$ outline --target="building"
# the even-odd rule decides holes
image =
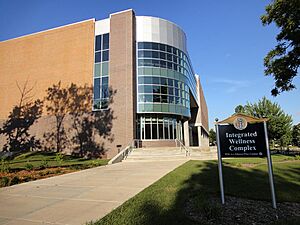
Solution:
[[[4,120],[13,106],[19,101],[16,92],[16,81],[21,82],[28,81],[35,84],[35,96],[43,97],[47,88],[60,81],[64,84],[75,83],[79,85],[93,85],[93,102],[91,102],[91,110],[98,111],[112,109],[114,113],[114,119],[112,123],[112,132],[114,139],[110,141],[104,140],[104,145],[107,150],[106,154],[109,159],[118,153],[120,149],[125,147],[135,139],[141,140],[142,146],[174,146],[176,138],[188,146],[199,146],[203,148],[208,147],[208,114],[207,107],[199,77],[194,73],[189,55],[187,51],[186,36],[182,29],[172,22],[159,18],[144,16],[136,16],[132,9],[112,14],[108,19],[96,21],[92,19],[44,31],[0,42],[0,105],[5,107],[0,107],[0,119]],[[37,136],[41,135],[42,131],[49,123],[40,120],[40,125],[36,125],[32,132]],[[113,101],[109,106],[109,87],[116,91],[113,97]]]

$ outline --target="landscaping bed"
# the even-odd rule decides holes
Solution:
[[[77,171],[98,166],[106,165],[108,161],[107,159],[87,159],[59,154],[51,152],[29,152],[20,155],[11,160],[1,160],[0,175],[0,187],[10,186],[16,184],[40,179],[54,176]]]

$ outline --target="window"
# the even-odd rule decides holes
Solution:
[[[97,52],[96,54],[95,52],[95,63],[101,62],[101,52]]]
[[[109,34],[104,34],[102,35],[97,35],[95,38],[95,55],[94,76],[93,99],[93,110],[98,110],[105,109],[108,107],[109,99],[109,87],[108,89],[109,81],[109,77],[108,79],[109,71],[109,67],[108,63],[109,59]]]
[[[103,37],[103,50],[109,49],[109,34],[104,34]]]
[[[102,57],[102,61],[108,61],[109,59],[109,51],[103,51],[102,54],[103,52]]]
[[[102,37],[103,36],[100,35],[96,36],[95,51],[97,51],[101,50],[101,43]]]

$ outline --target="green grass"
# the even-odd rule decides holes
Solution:
[[[219,189],[217,161],[189,161],[164,177],[98,221],[90,224],[99,225],[108,225],[112,224],[117,225],[136,225],[148,225],[152,224],[157,225],[182,225],[197,224],[185,216],[184,210],[186,203],[189,199],[207,199],[211,197],[219,197]],[[225,196],[228,195],[252,199],[256,199],[270,201],[271,208],[271,201],[267,170],[266,159],[226,159],[223,167],[224,175]],[[273,161],[275,185],[278,203],[287,201],[294,202],[300,202],[300,162],[291,157],[281,156],[274,156]],[[217,209],[209,209],[212,216],[218,214]],[[251,167],[244,165],[252,163]],[[300,220],[296,218],[296,223]],[[287,224],[296,224],[292,222]]]
[[[76,167],[93,166],[97,166],[106,165],[109,160],[105,159],[87,159],[70,156],[65,155],[64,157],[63,155],[62,161],[57,160],[56,157],[56,153],[50,152],[29,152],[20,155],[11,160],[8,161],[9,168],[12,170],[17,170],[28,169],[28,164],[32,165],[33,169],[36,169],[46,165],[48,167],[67,167],[72,166]]]

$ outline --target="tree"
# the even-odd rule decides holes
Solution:
[[[213,145],[217,144],[216,143],[216,132],[212,129],[210,129],[209,132],[209,143],[211,143]]]
[[[300,147],[300,123],[297,123],[299,124],[293,126],[292,137],[292,141],[293,145]]]
[[[292,122],[292,117],[284,112],[281,108],[277,103],[273,103],[265,97],[264,97],[256,103],[252,104],[253,103],[247,103],[244,107],[244,113],[255,117],[262,118],[266,117],[270,120],[267,122],[268,134],[270,140],[279,140],[279,144],[282,146],[286,146],[287,144],[291,142]]]
[[[28,88],[28,79],[22,88],[19,86],[18,82],[16,82],[18,89],[20,93],[20,99],[18,105],[14,106],[12,110],[9,114],[8,119],[4,122],[3,126],[0,130],[0,134],[4,134],[7,138],[7,142],[4,146],[4,151],[27,151],[32,148],[37,148],[40,144],[39,140],[36,140],[35,137],[30,135],[29,132],[30,127],[41,117],[42,112],[43,102],[38,99],[34,101],[32,100],[33,96],[31,95],[34,87]]]
[[[242,105],[238,105],[235,109],[235,113],[244,113],[244,107]]]
[[[300,63],[300,0],[275,0],[266,7],[266,14],[260,17],[263,25],[268,25],[274,22],[279,29],[280,27],[280,31],[276,38],[278,43],[275,48],[268,53],[264,59],[265,75],[272,75],[275,80],[275,86],[271,91],[273,96],[276,96],[280,93],[284,91],[289,91],[295,88],[295,86],[292,82],[294,77],[298,75],[298,70]]]
[[[44,136],[49,142],[54,141],[56,145],[56,152],[61,152],[64,147],[66,146],[67,142],[67,138],[65,129],[64,125],[64,121],[66,117],[69,112],[69,106],[68,108],[69,102],[68,93],[67,89],[61,87],[61,82],[57,83],[59,84],[55,84],[51,87],[47,89],[47,95],[45,99],[47,103],[46,107],[47,113],[48,115],[56,117],[55,118],[55,130],[52,131],[45,134]]]

